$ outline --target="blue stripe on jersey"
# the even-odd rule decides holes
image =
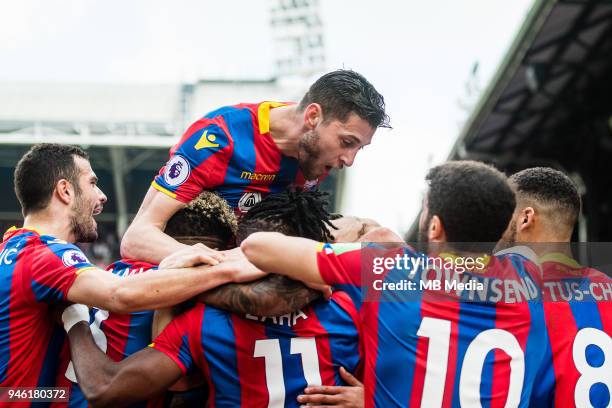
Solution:
[[[209,367],[210,379],[215,390],[222,390],[223,394],[215,393],[215,406],[231,406],[240,407],[241,403],[240,399],[241,393],[239,377],[237,378],[238,369],[237,366],[236,343],[232,320],[230,314],[212,307],[207,306],[204,311],[203,320],[201,326],[201,345],[204,355]]]
[[[219,116],[225,115],[225,114],[233,112],[240,109],[234,106],[224,106],[210,112],[206,114],[203,118],[209,119],[213,119]]]
[[[533,388],[530,400],[530,406],[539,407],[551,407],[555,406],[553,393],[555,385],[555,379],[553,365],[553,359],[551,347],[548,338],[548,334],[546,333],[545,346],[542,361],[543,361],[535,377],[533,384]]]
[[[31,288],[35,296],[36,302],[45,302],[50,303],[59,301],[63,299],[63,295],[61,291],[55,288],[52,288],[32,280],[31,284]]]
[[[228,201],[232,207],[237,207],[239,199],[244,192],[246,188],[238,188],[235,186],[245,182],[240,178],[242,171],[255,172],[256,164],[256,154],[254,142],[254,132],[251,113],[247,108],[239,109],[234,109],[223,114],[223,115],[229,131],[235,141],[234,146],[233,153],[228,165],[223,185],[232,187],[224,187],[223,190],[231,190],[229,195],[222,194]]]
[[[189,346],[188,335],[186,334],[182,336],[181,345],[179,349],[178,357],[183,365],[189,372],[193,367],[193,359],[190,350]]]
[[[130,314],[130,318],[128,335],[124,351],[123,352],[124,356],[127,357],[144,348],[152,342],[152,328],[154,313],[154,311],[144,311],[140,312],[135,312]]]
[[[359,363],[359,345],[358,338],[359,334],[354,322],[350,315],[342,309],[340,305],[333,301],[331,302],[317,302],[313,304],[313,308],[320,323],[328,334],[328,339],[334,368],[335,385],[346,385],[340,376],[339,371],[340,366],[354,374]]]
[[[281,154],[280,167],[276,177],[270,186],[270,193],[277,193],[284,192],[287,188],[296,178],[299,167],[299,163],[297,159],[286,156]]]
[[[410,301],[401,302],[397,300],[405,300],[405,295],[396,294],[395,291],[387,291],[383,292],[378,312],[378,332],[377,336],[378,352],[376,359],[376,383],[374,393],[376,407],[399,406],[408,406],[413,386],[416,363],[416,354],[418,339],[416,335],[422,320],[421,307],[422,293],[419,289],[410,295]],[[386,282],[399,282],[406,277],[407,272],[395,269],[390,271],[385,279]],[[403,299],[392,299],[397,296],[403,296]],[[421,276],[417,272],[416,276]]]
[[[351,299],[356,307],[357,311],[360,311],[362,306],[364,297],[362,293],[365,290],[358,286],[351,284],[338,284],[334,286],[334,290],[342,291],[348,294]]]
[[[88,402],[85,397],[78,383],[71,383],[70,390],[70,397],[69,401],[68,408],[88,408]]]
[[[65,339],[65,333],[62,327],[55,325],[46,350],[40,374],[37,383],[37,387],[45,387],[54,386],[60,361],[59,360],[59,355]]]
[[[463,363],[466,351],[469,345],[477,335],[486,330],[495,328],[496,312],[496,307],[495,303],[485,302],[472,303],[468,302],[461,302],[459,310],[457,357],[457,364],[454,377],[452,407],[459,407],[459,386]],[[488,401],[491,396],[493,359],[491,357],[493,350],[486,357],[481,375],[480,401]],[[469,370],[472,367],[465,367]]]
[[[524,353],[525,363],[525,376],[521,396],[521,403],[527,406],[532,392],[535,387],[537,374],[548,361],[552,364],[552,354],[549,360],[544,359],[545,353],[541,350],[546,350],[550,353],[547,337],[546,320],[541,295],[541,291],[538,291],[538,300],[529,299],[527,304],[529,309],[530,317],[530,326]],[[515,255],[510,258],[515,269],[520,277],[526,280],[531,280],[534,286],[537,287],[532,278],[524,267],[525,259],[520,256]],[[554,383],[554,376],[551,371],[547,376],[546,380],[549,381],[551,376]]]
[[[0,349],[0,383],[5,381],[8,369],[8,364],[10,360],[10,301],[11,297],[10,295],[15,265],[16,265],[20,241],[24,244],[26,239],[32,233],[27,233],[14,236],[9,239],[0,253]]]

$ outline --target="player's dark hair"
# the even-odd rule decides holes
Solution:
[[[525,169],[516,173],[510,177],[510,183],[515,188],[518,201],[528,200],[547,207],[551,208],[553,213],[569,226],[573,226],[576,221],[581,209],[581,199],[576,186],[570,178],[561,171],[545,167],[536,167]]]
[[[69,145],[43,143],[32,146],[30,150],[23,155],[17,164],[14,173],[14,187],[16,195],[21,205],[23,216],[44,209],[50,202],[53,191],[60,180],[65,179],[72,184],[77,194],[80,192],[79,182],[79,169],[74,159],[75,155],[89,161],[89,155],[80,147]]]
[[[217,248],[224,248],[229,242],[233,241],[237,226],[237,220],[233,211],[226,200],[211,192],[204,191],[197,198],[193,200],[184,208],[180,210],[171,217],[166,226],[165,231],[166,234],[178,240],[202,241],[202,237],[207,237],[207,245],[213,237],[217,240]]]
[[[449,242],[495,242],[499,240],[508,225],[515,207],[515,196],[509,184],[505,175],[493,167],[480,162],[470,161],[451,161],[430,169],[426,177],[429,185],[427,200],[428,214],[430,218],[437,215],[441,220]]]
[[[320,241],[331,242],[333,239],[327,227],[335,228],[330,222],[330,214],[326,209],[328,203],[325,199],[328,194],[316,191],[308,192],[286,192],[268,195],[261,201],[252,207],[240,220],[238,226],[237,241],[240,242],[253,232],[262,231],[269,231],[280,232],[288,235],[302,237]]]
[[[356,113],[359,117],[368,122],[372,128],[384,127],[390,128],[389,118],[385,111],[385,104],[383,96],[377,92],[373,85],[357,72],[350,70],[340,69],[325,74],[312,84],[297,108],[302,112],[309,104],[316,103],[321,106],[323,115],[325,121],[336,119],[344,123],[352,112]]]

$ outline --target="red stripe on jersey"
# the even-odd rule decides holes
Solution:
[[[268,338],[265,332],[266,327],[263,325],[249,322],[237,315],[232,315],[232,319],[234,330],[237,361],[237,369],[240,382],[240,386],[241,392],[240,399],[242,406],[267,406],[269,398],[266,381],[266,376],[261,374],[266,373],[265,362],[265,358],[257,358],[253,357],[255,344],[257,340],[264,340]]]
[[[10,293],[23,295],[23,297],[15,296],[10,296],[9,303],[9,337],[11,358],[8,363],[5,386],[36,387],[42,367],[46,347],[51,338],[52,327],[44,321],[40,322],[40,315],[46,315],[46,304],[36,302],[33,292],[28,289],[31,282],[23,280],[29,280],[33,257],[29,256],[30,252],[20,251],[14,269]],[[36,323],[35,333],[23,332],[24,328],[32,329],[32,313],[38,314],[35,318]],[[33,236],[26,238],[29,245],[31,240],[39,238]],[[24,307],[24,304],[34,304],[34,307]],[[34,333],[37,340],[31,341]]]
[[[131,318],[130,314],[119,314],[111,313],[109,318],[102,322],[101,327],[102,332],[104,333],[107,339],[107,345],[108,345],[106,353],[111,359],[117,362],[121,361],[124,357],[124,353],[127,343],[129,335],[130,323]]]
[[[378,324],[379,302],[374,301],[362,304],[361,311],[363,326],[367,328],[364,332],[364,347],[366,351],[365,355],[364,370],[364,396],[366,408],[375,408],[375,402],[374,397],[376,390],[376,375],[375,371],[378,352]]]
[[[570,384],[576,384],[580,375],[573,362],[572,348],[571,345],[577,334],[578,329],[569,303],[563,302],[545,302],[544,306],[551,350],[555,377],[555,407],[575,407],[574,395],[574,387],[567,386]]]
[[[209,408],[215,408],[215,389],[211,380],[210,369],[204,355],[204,349],[202,346],[202,332],[204,313],[206,306],[199,302],[193,309],[200,309],[197,314],[193,313],[198,317],[194,321],[190,322],[190,331],[188,337],[190,350],[195,363],[201,370],[208,386],[209,396]]]
[[[612,336],[612,301],[600,301],[602,302],[597,302],[597,306],[602,324],[602,329],[603,327],[604,332],[611,336]]]
[[[292,328],[295,334],[299,337],[314,337],[316,340],[317,353],[319,362],[319,369],[322,385],[340,385],[335,383],[335,375],[333,367],[333,361],[329,339],[327,332],[320,322],[317,315],[311,307],[305,312],[309,319],[300,319]]]

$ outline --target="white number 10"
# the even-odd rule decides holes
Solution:
[[[459,381],[459,397],[461,406],[481,407],[480,394],[480,387],[482,372],[487,354],[493,349],[501,349],[511,357],[510,366],[511,370],[508,394],[505,407],[519,406],[525,371],[524,353],[515,337],[507,331],[500,329],[490,329],[479,333],[469,345],[465,353]],[[421,322],[417,335],[429,339],[425,377],[423,389],[428,391],[423,394],[421,406],[434,407],[441,407],[444,392],[448,360],[451,330],[451,322],[446,320],[426,317]]]
[[[253,357],[265,357],[265,363],[266,383],[269,395],[268,408],[283,408],[285,404],[285,390],[281,350],[279,339],[256,340]],[[290,345],[290,354],[300,354],[305,378],[308,386],[318,385],[322,384],[319,368],[319,361],[317,351],[315,338],[292,338]]]

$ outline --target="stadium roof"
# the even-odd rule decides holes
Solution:
[[[465,126],[450,154],[451,159],[472,158],[495,162],[503,168],[521,168],[535,163],[558,162],[556,167],[571,167],[570,157],[574,155],[573,142],[566,140],[577,133],[568,132],[568,126],[601,116],[605,125],[609,125],[610,105],[610,84],[612,66],[612,2],[597,0],[539,0],[534,5],[497,72]]]
[[[509,173],[531,166],[544,165],[566,170],[574,179],[583,193],[583,215],[579,224],[577,239],[581,241],[612,240],[612,194],[612,159],[612,32],[612,0],[536,0],[518,34],[460,134],[449,155],[449,159],[473,159],[492,163]],[[417,237],[418,221],[416,219],[407,235],[409,240]]]

